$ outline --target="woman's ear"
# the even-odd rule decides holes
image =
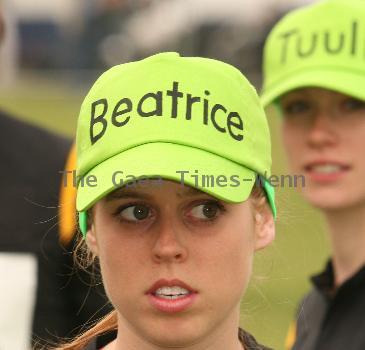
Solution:
[[[95,231],[95,227],[93,223],[89,226],[89,228],[87,232],[85,240],[88,247],[95,257],[96,256],[97,256],[99,252],[98,249],[98,244]]]
[[[254,219],[255,231],[255,251],[262,249],[271,244],[275,237],[275,224],[273,216],[271,210],[268,205],[259,206],[256,210]]]

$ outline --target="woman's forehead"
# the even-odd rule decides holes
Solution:
[[[112,192],[105,197],[105,200],[108,201],[125,198],[130,198],[151,199],[156,196],[166,194],[170,194],[175,193],[176,197],[181,198],[198,196],[199,195],[204,195],[208,197],[212,197],[211,196],[193,187],[177,182],[165,179],[154,179],[147,182],[139,183],[138,182],[123,186]]]
[[[309,87],[305,87],[299,88],[289,91],[286,93],[282,95],[282,99],[284,99],[293,96],[298,96],[298,95],[302,96],[315,97],[319,98],[324,95],[330,96],[336,98],[347,97],[351,97],[351,96],[343,94],[343,93],[333,90],[321,87],[313,86],[314,87],[310,86]]]

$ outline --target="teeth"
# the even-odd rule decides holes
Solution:
[[[160,297],[167,299],[175,299],[188,294],[190,293],[189,291],[181,287],[177,286],[172,286],[174,287],[161,287],[154,293]]]
[[[316,165],[311,168],[317,172],[322,173],[330,173],[337,172],[342,168],[338,165],[328,164],[324,165]]]
[[[158,297],[164,299],[172,300],[180,298],[186,295],[162,295],[158,294]]]

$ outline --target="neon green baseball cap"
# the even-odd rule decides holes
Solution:
[[[161,53],[142,60],[115,66],[101,75],[88,93],[81,107],[76,135],[78,188],[77,195],[77,211],[84,212],[100,199],[120,186],[127,184],[135,179],[156,178],[170,179],[196,188],[224,201],[238,203],[247,199],[259,173],[275,217],[274,190],[267,179],[270,175],[271,161],[270,135],[266,117],[255,90],[245,77],[234,67],[216,60],[194,57],[182,57],[177,53]],[[207,185],[197,180],[196,176],[208,175],[211,182]]]
[[[320,87],[340,92],[360,99],[365,101],[365,0],[324,0],[291,12],[278,22],[267,38],[264,49],[263,72],[264,78],[263,89],[261,99],[264,106],[268,105],[284,94],[295,89],[305,87]]]

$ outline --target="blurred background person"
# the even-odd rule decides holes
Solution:
[[[125,0],[104,0],[95,3],[94,8],[90,9],[78,34],[73,39],[74,46],[78,53],[77,55],[70,57],[70,64],[81,69],[100,69],[105,66],[105,59],[103,51],[103,42],[107,37],[123,30],[123,27],[128,18],[133,12],[133,1]],[[120,50],[125,50],[125,47],[121,47]]]
[[[2,199],[0,221],[0,272],[1,280],[0,299],[1,303],[0,322],[0,349],[18,350],[29,349],[32,342],[55,341],[60,337],[70,336],[86,323],[108,311],[108,306],[101,287],[91,289],[92,282],[87,274],[75,273],[71,251],[75,229],[73,212],[68,213],[73,207],[72,187],[70,185],[71,196],[63,195],[63,202],[59,200],[59,190],[68,191],[62,184],[61,172],[64,168],[67,155],[72,144],[66,139],[19,120],[4,110],[0,110],[0,149],[2,162],[1,171],[1,193]],[[0,40],[6,36],[7,28],[1,15],[0,20]],[[63,237],[59,233],[59,223],[66,220],[71,224],[63,228]],[[5,60],[0,62],[7,69],[12,69]],[[58,216],[58,207],[67,209]],[[11,78],[7,74],[6,81]]]
[[[292,171],[306,176],[305,185],[300,190],[306,200],[323,214],[327,224],[332,255],[322,271],[311,278],[312,287],[298,307],[296,324],[291,327],[287,347],[297,350],[336,350],[347,348],[353,350],[365,349],[364,317],[365,311],[365,183],[365,159],[363,153],[365,146],[365,62],[364,58],[365,28],[365,2],[361,0],[326,0],[290,13],[274,27],[265,45],[264,69],[264,86],[262,98],[264,105],[275,104],[282,117],[282,137]]]

